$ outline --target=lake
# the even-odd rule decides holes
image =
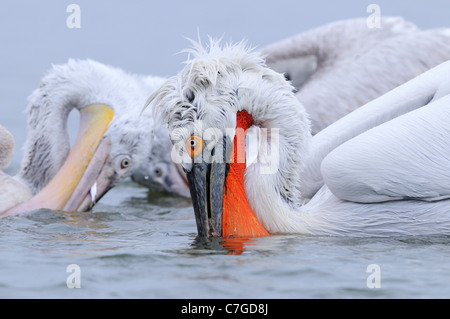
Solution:
[[[190,200],[154,194],[128,180],[111,190],[90,213],[71,213],[42,210],[0,220],[0,298],[450,298],[450,236],[382,238],[317,237],[294,235],[276,235],[258,239],[200,240],[196,237],[196,225]],[[261,46],[318,25],[339,19],[369,15],[365,10],[370,1],[362,1],[356,6],[354,1],[328,2],[285,1],[281,2],[263,1],[256,9],[251,1],[234,1],[219,3],[168,1],[155,6],[141,0],[133,3],[99,1],[94,4],[85,1],[77,1],[82,11],[81,30],[71,30],[66,27],[66,7],[72,2],[63,2],[1,1],[0,10],[0,123],[14,133],[17,145],[16,156],[8,172],[14,174],[18,171],[21,154],[20,148],[26,137],[25,99],[39,83],[39,77],[54,63],[64,63],[69,57],[90,58],[121,67],[131,72],[168,76],[178,72],[185,55],[174,55],[189,44],[182,36],[196,37],[197,32],[239,40],[245,36],[251,44]],[[424,28],[448,25],[448,3],[444,1],[417,1],[413,3],[378,1],[384,14],[404,16]]]
[[[276,235],[259,239],[201,240],[196,237],[196,227],[190,200],[148,194],[147,190],[130,182],[126,182],[113,189],[91,213],[71,213],[43,210],[19,216],[2,219],[0,225],[0,298],[449,298],[450,256],[450,236],[387,238],[361,238],[317,237],[293,235]],[[69,265],[77,265],[78,282],[72,277],[76,272]],[[68,288],[78,283],[80,288]]]

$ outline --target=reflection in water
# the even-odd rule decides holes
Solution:
[[[86,255],[98,255],[98,252],[124,249],[124,243],[119,236],[122,231],[111,226],[111,222],[118,221],[127,221],[118,213],[102,213],[80,212],[55,211],[47,209],[41,209],[26,213],[21,216],[14,216],[16,220],[22,221],[26,220],[34,222],[27,227],[22,228],[25,233],[33,237],[33,248],[39,247],[43,253],[61,253],[66,256],[69,255],[75,255],[79,256]]]
[[[222,242],[220,243],[223,247],[226,251],[227,249],[229,255],[241,255],[245,250],[245,246],[250,244],[251,245],[254,240],[255,239],[243,237],[236,238],[230,237],[232,238],[223,238]]]
[[[249,245],[254,245],[256,240],[258,240],[261,238],[249,238],[245,237],[235,238],[234,237],[228,238],[219,237],[203,238],[196,237],[192,244],[193,250],[189,250],[191,254],[202,254],[209,253],[213,254],[240,255],[247,249]]]
[[[413,297],[440,298],[450,296],[448,281],[450,269],[443,261],[450,258],[450,236],[391,238],[357,238],[286,235],[279,234],[260,238],[197,238],[192,209],[176,209],[165,215],[159,213],[168,209],[143,204],[123,210],[121,202],[113,207],[102,205],[101,209],[115,209],[91,214],[59,212],[47,210],[2,219],[0,223],[0,297],[113,298],[245,298],[249,296],[256,298],[377,298]],[[80,265],[82,274],[82,289],[75,291],[66,287],[66,267],[74,263]],[[366,284],[369,275],[366,271],[369,264],[378,264],[381,268],[382,280],[390,289],[369,289]]]

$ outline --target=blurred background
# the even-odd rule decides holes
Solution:
[[[263,0],[187,1],[175,0],[155,1],[133,0],[128,1],[110,0],[76,0],[66,1],[44,0],[0,0],[0,123],[13,133],[16,143],[16,153],[9,173],[16,174],[22,154],[21,148],[26,138],[26,117],[24,112],[28,96],[39,84],[40,77],[54,64],[66,63],[69,58],[89,58],[124,69],[128,72],[164,76],[171,76],[181,69],[187,55],[178,53],[190,44],[184,37],[196,39],[198,32],[204,40],[207,36],[220,37],[227,41],[239,41],[245,37],[251,45],[260,47],[318,26],[338,20],[359,17],[368,17],[367,6],[372,3],[380,5],[382,16],[402,16],[423,29],[450,25],[448,15],[450,4],[449,0],[383,1],[357,1],[353,0],[337,1]],[[78,4],[81,10],[81,28],[68,29],[66,21],[70,14],[66,10],[70,4]],[[70,122],[77,122],[78,115],[71,114]]]

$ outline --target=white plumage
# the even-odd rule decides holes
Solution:
[[[435,234],[450,233],[450,200],[440,200],[450,195],[449,152],[450,131],[445,125],[450,119],[448,104],[450,62],[444,63],[354,111],[323,130],[313,137],[310,130],[310,121],[305,110],[282,75],[266,67],[260,54],[248,50],[243,43],[222,47],[213,40],[207,50],[199,44],[189,52],[194,55],[178,75],[168,80],[149,100],[154,100],[154,112],[170,129],[176,139],[186,140],[201,123],[204,130],[215,127],[225,134],[227,128],[236,128],[236,112],[245,110],[252,115],[254,125],[268,129],[279,128],[278,169],[275,174],[261,174],[261,161],[252,164],[245,171],[245,194],[251,208],[260,222],[270,233],[294,233],[322,235],[377,236]],[[214,146],[208,141],[202,156],[208,157]],[[191,171],[192,161],[182,164],[187,172]],[[394,75],[398,69],[393,67],[384,71]]]
[[[139,150],[145,149],[150,152],[152,119],[148,117],[145,125],[139,118],[139,108],[145,101],[145,96],[157,88],[165,80],[157,77],[145,77],[129,74],[118,68],[113,67],[91,60],[69,60],[67,64],[56,65],[41,79],[39,87],[30,96],[26,112],[28,116],[28,133],[24,148],[24,155],[18,177],[36,193],[51,180],[62,165],[70,148],[67,130],[67,119],[70,112],[75,109],[80,109],[87,105],[98,103],[109,105],[114,111],[114,117],[105,135],[111,139],[112,148],[111,153],[112,158],[127,156],[137,157]],[[132,163],[130,170],[136,164]]]
[[[141,167],[147,164],[165,163],[167,154],[162,152],[149,159],[153,146],[169,142],[166,129],[160,128],[165,134],[158,133],[154,139],[153,118],[146,113],[140,118],[140,111],[148,96],[163,83],[164,78],[149,76],[141,76],[127,73],[120,69],[91,60],[69,60],[67,64],[55,65],[41,80],[40,86],[30,95],[27,109],[28,121],[28,133],[24,148],[24,153],[19,172],[15,178],[15,183],[20,183],[29,193],[36,194],[44,188],[62,167],[69,153],[70,145],[67,129],[67,119],[71,111],[75,109],[80,110],[90,104],[105,104],[114,109],[114,116],[104,135],[111,143],[108,163],[110,180],[106,190],[100,190],[96,195],[96,201],[112,186],[118,181],[132,174]],[[162,180],[154,180],[153,176],[148,177],[156,185],[169,183],[187,188],[182,178],[172,162],[171,171],[177,174],[165,174]],[[82,209],[90,208],[89,204]]]
[[[307,31],[264,47],[261,51],[266,57],[266,64],[276,71],[285,74],[297,91],[296,95],[303,104],[311,119],[312,133],[316,133],[355,109],[437,65],[450,59],[450,28],[442,28],[421,30],[412,23],[399,17],[388,17],[382,16],[380,28],[369,28],[365,18],[338,21]]]

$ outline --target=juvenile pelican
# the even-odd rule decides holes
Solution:
[[[133,172],[131,176],[132,180],[144,186],[148,187],[151,191],[176,195],[183,197],[190,197],[189,187],[188,186],[184,171],[182,169],[181,165],[176,164],[172,161],[171,152],[172,145],[170,140],[168,130],[161,126],[155,133],[149,155],[140,152],[141,155],[147,155],[147,157],[139,160],[139,164]]]
[[[16,179],[36,197],[3,213],[3,215],[12,215],[38,208],[45,208],[82,211],[90,209],[104,194],[120,180],[132,174],[133,170],[143,165],[140,161],[148,161],[145,155],[151,152],[153,137],[152,127],[153,119],[147,114],[140,118],[139,112],[146,99],[165,79],[157,77],[145,77],[126,73],[120,69],[109,66],[90,60],[70,60],[66,64],[54,66],[42,79],[40,87],[31,94],[27,108],[28,120],[28,135],[24,147],[24,156]],[[67,122],[68,115],[74,108],[80,111],[80,129],[74,145],[70,150]],[[167,130],[165,135],[158,134],[168,139]],[[159,161],[157,156],[153,161]]]
[[[282,75],[266,67],[260,54],[248,50],[242,43],[221,48],[217,42],[212,42],[208,51],[199,45],[191,51],[192,55],[185,68],[176,76],[171,78],[149,98],[154,101],[154,112],[168,127],[188,178],[198,228],[199,236],[263,236],[276,233],[292,233],[320,235],[375,236],[437,234],[450,234],[450,114],[450,62],[444,63],[354,111],[312,137],[307,113]],[[258,152],[256,161],[246,164],[246,131],[252,126],[267,130],[267,138],[259,138],[259,148],[269,152]],[[263,169],[275,163],[277,170],[268,172]]]
[[[262,49],[268,66],[278,72],[285,74],[297,91],[296,95],[310,116],[313,135],[348,113],[435,66],[450,59],[450,28],[441,28],[426,30],[420,30],[413,24],[399,17],[382,17],[380,28],[368,28],[366,19],[353,19],[334,22],[302,33],[270,45]]]

